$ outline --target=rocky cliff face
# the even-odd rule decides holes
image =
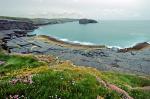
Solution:
[[[84,24],[95,23],[99,23],[95,20],[91,19],[80,19],[79,22],[79,24]]]
[[[33,30],[37,28],[38,27],[34,26],[35,25],[31,22],[27,22],[12,20],[0,20],[0,30],[10,30],[14,29],[27,30]]]
[[[34,34],[28,34],[28,32],[32,31],[37,28],[38,28],[38,27],[34,25],[31,21],[23,21],[17,20],[3,19],[5,20],[0,20],[0,47],[4,49],[9,51],[7,45],[6,45],[8,41],[13,39],[15,38],[31,36]]]
[[[1,17],[0,15],[0,47],[1,47],[6,50],[9,51],[9,47],[7,46],[7,42],[13,39],[16,39],[22,37],[31,37],[37,35],[35,34],[30,34],[30,32],[34,30],[40,26],[42,25],[55,24],[59,24],[67,22],[79,21],[76,19],[68,19],[64,18],[60,19],[45,19],[41,18],[33,19],[22,18],[8,17]],[[19,42],[18,40],[17,42]]]

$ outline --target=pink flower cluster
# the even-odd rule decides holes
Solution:
[[[23,94],[22,96],[16,95],[8,95],[10,96],[5,99],[26,99],[26,98]]]
[[[30,76],[26,76],[22,78],[16,78],[11,80],[10,83],[14,85],[18,83],[19,83],[32,84],[33,82],[31,74]]]

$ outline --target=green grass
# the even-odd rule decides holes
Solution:
[[[4,16],[0,16],[0,19],[8,19],[12,20],[25,21],[31,21],[31,19],[27,18],[20,17],[16,17]]]
[[[138,90],[139,89],[135,90],[133,90],[129,87],[135,88],[147,86],[150,86],[150,81],[149,77],[145,78],[147,77],[139,77],[135,75],[125,74],[121,73],[109,72],[102,72],[102,76],[101,76],[104,80],[114,84],[127,91],[130,95],[136,99],[150,99],[150,91]]]
[[[132,90],[130,93],[130,95],[134,97],[134,99],[150,99],[150,91],[146,91],[136,90]]]
[[[132,87],[137,87],[150,86],[150,80],[148,77],[147,79],[144,77],[139,77],[136,75],[125,74],[121,73],[111,72],[102,72],[102,77],[103,79],[115,84],[122,85],[128,85]]]
[[[91,68],[81,67],[77,67],[70,64],[72,63],[66,62],[54,65],[49,67],[46,63],[42,63],[35,59],[34,56],[28,55],[8,55],[1,53],[0,54],[0,59],[1,61],[5,61],[5,64],[1,65],[0,66],[0,95],[0,99],[5,99],[10,95],[19,95],[19,96],[23,95],[29,99],[83,99],[96,99],[97,96],[100,96],[105,99],[121,99],[121,95],[105,87],[97,81],[95,75],[99,76],[102,79],[112,84],[114,84],[123,89],[127,91],[131,97],[132,96],[135,99],[150,99],[150,91],[144,91],[137,89],[132,90],[130,87],[134,87],[133,88],[137,87],[150,86],[150,79],[145,77],[141,77],[134,75],[125,74],[113,72],[101,72],[95,69]],[[19,82],[18,83],[14,85],[9,82],[10,80],[15,78],[18,77],[23,77],[27,75],[33,75],[32,81],[35,83],[31,84],[27,84]],[[5,77],[7,77],[5,79],[1,79]],[[6,75],[1,75],[4,73]]]
[[[7,54],[0,53],[0,61],[4,61],[6,63],[2,65],[0,65],[0,74],[3,73],[4,74],[11,71],[23,68],[27,67],[25,68],[30,68],[37,67],[43,64],[42,62],[38,62],[35,58],[32,57],[34,56],[27,56],[13,55],[9,56],[11,55],[5,55]]]
[[[31,22],[36,25],[43,24],[53,23],[58,22],[65,22],[74,21],[78,21],[78,19],[74,19],[64,18],[55,18],[51,19],[39,18],[30,18],[16,17],[4,16],[0,16],[0,19],[4,20],[2,19],[9,20],[14,20],[18,21]]]
[[[74,72],[67,70],[69,71],[50,71],[42,73],[39,74],[33,77],[33,82],[35,82],[31,85],[19,83],[15,85],[12,85],[7,82],[1,83],[0,88],[0,98],[2,99],[10,95],[15,95],[17,94],[26,96],[29,99],[47,99],[50,97],[56,97],[56,94],[58,98],[65,99],[96,99],[97,96],[100,95],[103,97],[105,97],[107,99],[120,99],[118,94],[105,88],[98,83],[94,76],[88,74],[72,73]],[[52,98],[55,99],[57,98]],[[79,79],[81,80],[78,80]],[[113,96],[115,97],[112,97]]]

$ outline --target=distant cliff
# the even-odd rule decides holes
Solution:
[[[27,22],[15,20],[0,20],[0,30],[10,30],[14,29],[27,30],[33,30],[37,28],[38,27],[34,26],[35,25],[31,22]]]
[[[6,29],[9,27],[2,27],[2,25],[6,25],[4,26],[8,25],[10,27],[14,27],[12,28],[17,27],[19,26],[17,25],[21,25],[19,28],[23,28],[21,26],[23,25],[24,26],[28,26],[28,25],[32,28],[34,28],[36,26],[46,25],[51,24],[59,24],[63,23],[68,22],[78,21],[80,19],[72,19],[66,18],[52,19],[38,18],[30,19],[32,18],[22,18],[14,17],[0,16],[0,24],[1,28],[6,28]]]
[[[79,22],[79,24],[84,24],[95,23],[99,23],[95,20],[91,19],[80,19]]]

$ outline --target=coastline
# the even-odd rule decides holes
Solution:
[[[113,49],[111,48],[115,49],[115,48],[119,50],[119,52],[125,52],[132,51],[136,51],[144,49],[150,48],[150,43],[148,42],[143,42],[137,43],[134,45],[130,47],[123,48],[115,46],[111,46],[110,48],[110,46],[102,45],[93,45],[95,44],[91,45],[92,44],[88,45],[89,44],[76,43],[68,41],[64,41],[60,39],[55,38],[55,37],[43,35],[37,35],[38,37],[45,38],[45,40],[48,40],[54,42],[58,44],[61,44],[65,46],[77,47],[84,48],[92,48],[97,49],[95,48],[99,49],[104,48]]]
[[[59,45],[66,47],[70,47],[69,46],[73,48],[90,48],[97,49],[102,48],[106,48],[106,46],[104,45],[86,45],[78,43],[73,43],[64,41],[50,36],[42,35],[38,35],[38,37],[42,38],[51,42],[56,43]]]
[[[41,27],[42,26],[48,25],[59,24],[70,22],[78,21],[81,19],[70,19],[66,18],[54,19],[49,19],[37,18],[33,19],[23,18],[10,17],[0,16],[0,21],[5,21],[9,22],[7,23],[8,25],[10,20],[11,24],[13,22],[15,22],[15,24],[18,24],[16,28],[18,29],[11,29],[11,27],[7,28],[7,25],[6,27],[8,31],[9,29],[8,34],[6,30],[6,32],[6,34],[4,29],[4,35],[2,32],[2,35],[0,32],[0,38],[1,40],[6,37],[6,38],[10,38],[7,36],[11,35],[11,33],[15,35],[16,37],[16,33],[19,37],[30,36],[28,37],[33,36],[37,36],[35,35],[37,34],[32,34],[30,33],[37,29]],[[49,39],[51,41],[62,44],[65,46],[71,45],[69,46],[73,47],[88,48],[95,48],[99,49],[100,48],[117,49],[121,52],[135,51],[145,49],[143,48],[148,48],[150,47],[150,43],[148,42],[140,42],[133,45],[129,47],[122,48],[118,46],[101,45],[97,44],[87,44],[91,42],[89,42],[86,44],[83,43],[78,41],[73,41],[65,40],[50,36],[44,35],[36,35],[39,36],[40,36],[48,40]],[[25,24],[25,27],[21,26],[22,27],[18,26],[23,24],[19,24],[21,23]],[[0,29],[0,31],[2,31],[3,32],[3,29]],[[19,34],[20,32],[21,34],[21,35]]]
[[[86,45],[78,44],[67,42],[65,42],[55,38],[43,35],[39,36],[37,36],[28,32],[29,30],[23,30],[29,27],[28,23],[27,21],[25,28],[23,25],[20,30],[20,23],[14,22],[16,23],[11,23],[16,25],[15,29],[9,28],[11,27],[5,27],[11,29],[7,30],[0,31],[0,35],[3,35],[3,38],[1,38],[1,47],[10,53],[32,54],[52,55],[62,60],[69,60],[73,62],[73,64],[77,65],[78,66],[82,66],[93,67],[103,71],[115,71],[119,72],[128,73],[150,75],[150,69],[146,69],[149,68],[150,56],[150,44],[146,43],[147,42],[137,44],[137,45],[130,48],[126,48],[121,50],[117,48],[109,48],[104,45]],[[29,31],[32,31],[36,29],[37,27],[32,29]]]
[[[144,43],[149,41],[148,37],[147,35],[146,39],[140,39],[145,37],[141,36],[137,35],[132,35],[135,33],[131,33],[131,35],[134,37],[129,37],[130,39],[129,40],[123,37],[119,38],[119,34],[117,32],[118,36],[115,36],[115,33],[111,42],[111,37],[109,40],[109,35],[112,35],[110,30],[110,34],[108,31],[108,38],[104,37],[103,36],[103,35],[104,34],[99,34],[100,38],[98,36],[96,37],[93,36],[91,37],[88,36],[84,38],[85,37],[79,37],[75,35],[86,34],[84,35],[88,34],[83,32],[81,28],[81,32],[82,31],[80,34],[80,27],[78,31],[78,26],[78,25],[81,26],[77,23],[79,22],[75,22],[72,23],[67,23],[63,25],[55,25],[53,26],[49,25],[44,27],[40,27],[40,28],[32,32],[33,33],[39,35],[51,36],[50,37],[50,38],[54,38],[60,41],[66,42],[69,43],[76,45],[81,45],[100,46],[104,46],[108,48],[109,48],[126,49],[134,47],[136,45],[141,44],[139,43]],[[92,34],[92,31],[86,29],[85,32],[89,31],[89,35],[91,35]],[[74,24],[75,23],[76,28],[77,26],[77,29],[73,29],[72,28],[74,25]],[[129,30],[129,35],[127,32],[127,35],[131,36],[130,35],[130,31]],[[121,31],[120,30],[120,34],[125,32]],[[102,31],[104,27],[100,25],[102,29]],[[101,39],[100,35],[104,38]],[[97,27],[97,25],[95,26],[94,24],[94,27]],[[92,29],[93,29],[93,25],[92,25]],[[64,28],[64,32],[63,30],[62,28]],[[97,32],[100,30],[96,30]],[[93,33],[94,34],[97,35],[94,32]],[[109,25],[107,24],[106,24],[104,25]],[[87,26],[91,26],[91,25],[89,25]],[[87,28],[86,26],[84,27]],[[124,25],[123,23],[122,25]],[[71,27],[69,27],[70,25]],[[60,31],[59,29],[60,27]],[[73,38],[72,36],[73,34]],[[81,27],[82,29],[82,26]],[[111,31],[111,28],[110,29]]]
[[[60,59],[61,60],[68,60],[72,61],[72,63],[78,66],[84,66],[97,68],[98,70],[105,71],[115,71],[119,72],[136,74],[143,75],[150,75],[150,69],[146,69],[149,67],[150,58],[150,48],[145,48],[141,50],[137,50],[125,52],[119,52],[118,49],[108,48],[98,48],[94,46],[94,48],[88,46],[84,47],[86,46],[77,45],[75,46],[71,44],[65,43],[62,41],[56,40],[56,39],[43,36],[33,36],[31,37],[22,37],[13,39],[7,42],[7,46],[9,50],[10,53],[32,54],[39,55],[51,55]]]

